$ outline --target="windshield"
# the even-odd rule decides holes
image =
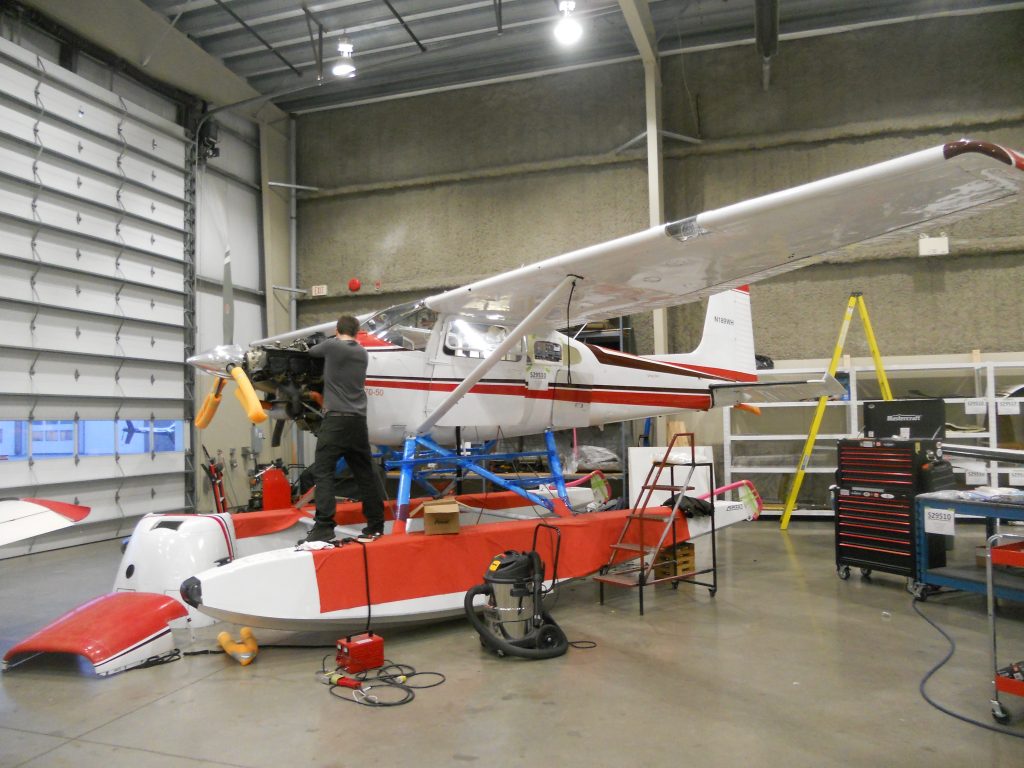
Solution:
[[[424,305],[423,301],[417,301],[394,306],[376,313],[365,320],[362,324],[362,329],[389,343],[409,349],[424,349],[437,319],[437,313]]]

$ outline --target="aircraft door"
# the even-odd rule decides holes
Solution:
[[[482,427],[518,424],[522,421],[525,407],[523,388],[526,361],[523,342],[512,348],[466,396],[438,421],[438,427]],[[432,412],[504,339],[509,329],[503,325],[476,322],[454,317],[443,321],[441,342],[434,357],[426,413]]]
[[[580,363],[576,350],[569,345],[550,339],[531,339],[530,362],[527,372],[528,397],[533,401],[550,403],[549,422],[552,428],[562,428],[588,426],[590,417],[590,403],[593,380],[593,375],[582,370],[582,366],[573,367],[574,363]]]

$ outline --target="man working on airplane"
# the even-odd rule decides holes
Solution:
[[[342,315],[337,321],[335,337],[324,340],[311,348],[309,355],[324,358],[324,417],[319,431],[313,469],[316,484],[315,497],[316,510],[315,523],[306,538],[307,542],[334,540],[336,501],[334,491],[334,472],[339,458],[344,457],[359,486],[367,525],[362,532],[364,538],[376,538],[383,533],[384,518],[382,501],[375,478],[367,432],[365,379],[368,362],[367,352],[355,339],[360,324],[352,315]]]

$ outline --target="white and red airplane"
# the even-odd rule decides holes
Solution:
[[[409,524],[411,475],[424,450],[447,459],[458,428],[461,441],[477,441],[660,415],[678,411],[820,396],[840,392],[834,380],[763,385],[757,382],[747,284],[819,262],[857,258],[856,246],[918,233],[1016,200],[1024,181],[1024,157],[1016,151],[987,142],[963,139],[558,256],[365,318],[359,338],[370,354],[367,384],[371,443],[401,447],[402,479],[386,537],[368,547],[346,546],[313,552],[284,550],[253,554],[193,574],[182,590],[191,606],[219,618],[278,628],[349,627],[359,623],[367,606],[364,567],[369,571],[374,614],[392,621],[435,618],[462,610],[461,599],[495,551],[527,547],[539,513],[564,533],[565,577],[581,577],[602,567],[627,511],[573,514],[573,501],[557,481],[559,502],[534,492],[523,516],[465,511],[462,532],[456,536],[424,536]],[[320,362],[305,354],[310,344],[334,330],[331,322],[256,341],[246,349],[230,343],[190,359],[188,363],[219,378],[194,422],[202,429],[212,420],[228,378],[237,382],[237,395],[254,423],[271,418],[315,429],[320,417]],[[558,331],[584,323],[705,299],[709,300],[702,342],[694,352],[681,355],[636,356],[584,344]]]

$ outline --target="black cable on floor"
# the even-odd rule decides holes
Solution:
[[[360,683],[359,689],[330,682],[329,694],[342,700],[370,707],[392,707],[410,703],[415,697],[415,691],[439,686],[447,680],[440,672],[418,672],[412,666],[393,662],[386,659],[384,666],[374,670],[365,671],[344,679]],[[439,679],[429,683],[415,684],[411,682],[414,677],[431,676]],[[381,698],[375,691],[399,691],[397,698]],[[346,694],[344,690],[350,690],[352,694]],[[326,669],[320,670],[327,675]],[[324,656],[324,663],[328,657]]]
[[[964,722],[992,731],[1018,738],[1024,738],[1024,733],[1000,727],[976,720],[948,709],[930,698],[926,690],[928,680],[951,659],[956,650],[955,640],[937,623],[920,611],[918,606],[919,600],[912,600],[912,606],[915,612],[942,635],[949,644],[949,649],[945,657],[931,668],[922,679],[919,685],[919,692],[926,702],[941,712]]]

